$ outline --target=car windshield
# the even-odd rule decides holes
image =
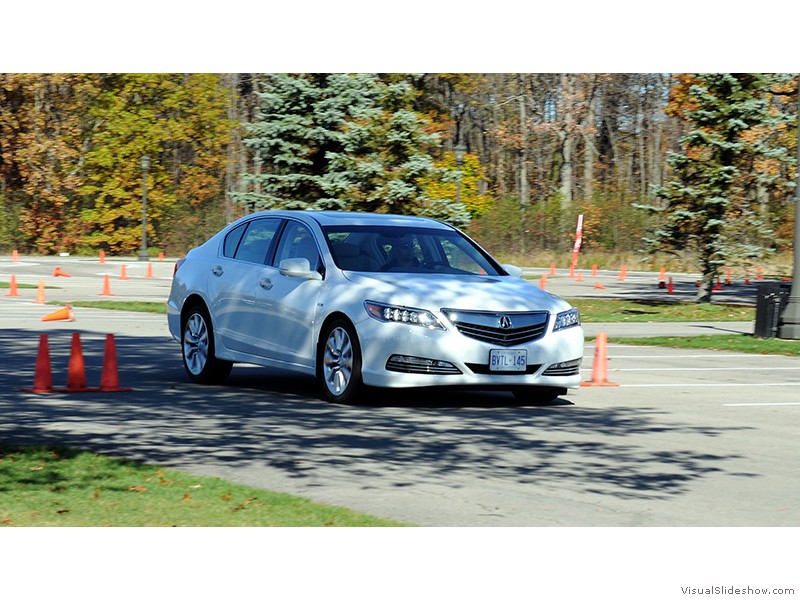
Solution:
[[[346,226],[338,225],[323,228],[335,262],[340,269],[367,272],[446,273],[452,274],[497,276],[505,274],[496,262],[483,252],[467,238],[455,230],[389,226]]]

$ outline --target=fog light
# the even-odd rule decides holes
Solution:
[[[461,374],[460,370],[450,362],[433,359],[403,355],[392,355],[388,360],[385,368],[390,371],[398,372],[422,374]]]

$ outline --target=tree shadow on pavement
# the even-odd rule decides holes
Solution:
[[[188,383],[181,364],[179,344],[164,337],[124,337],[116,340],[121,385],[135,388],[131,393],[33,394],[19,391],[33,380],[39,334],[24,330],[0,331],[0,415],[0,441],[69,446],[160,465],[214,472],[246,467],[266,468],[311,485],[335,485],[342,481],[357,481],[360,489],[412,486],[422,482],[460,488],[466,481],[511,482],[626,498],[664,498],[686,492],[692,482],[717,472],[735,476],[756,476],[734,470],[739,454],[696,452],[685,437],[727,436],[743,428],[681,423],[665,411],[645,408],[585,407],[565,399],[545,407],[520,404],[508,393],[411,390],[375,393],[364,406],[331,405],[321,400],[315,380],[259,368],[236,365],[226,386],[199,386]],[[82,332],[88,386],[98,385],[103,359],[103,336]],[[69,349],[69,333],[49,336],[54,384],[64,385]]]

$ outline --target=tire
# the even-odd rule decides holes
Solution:
[[[541,387],[532,386],[525,388],[520,388],[513,390],[514,397],[519,401],[536,405],[545,405],[552,404],[558,397],[567,393],[567,388]]]
[[[195,305],[189,309],[183,321],[181,338],[182,356],[184,367],[190,380],[195,383],[206,384],[223,384],[232,370],[233,362],[216,359],[212,325],[210,317],[206,308],[201,305]]]
[[[362,380],[361,371],[362,362],[360,345],[353,326],[347,320],[339,319],[334,321],[326,327],[320,340],[317,365],[317,374],[325,399],[330,402],[349,404],[356,403],[362,399],[365,387]]]

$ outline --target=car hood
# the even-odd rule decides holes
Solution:
[[[503,312],[547,310],[553,313],[569,309],[570,305],[566,301],[543,290],[530,282],[513,276],[495,277],[459,275],[399,273],[373,273],[345,272],[345,278],[363,288],[364,299],[405,306],[433,310],[444,308]]]

